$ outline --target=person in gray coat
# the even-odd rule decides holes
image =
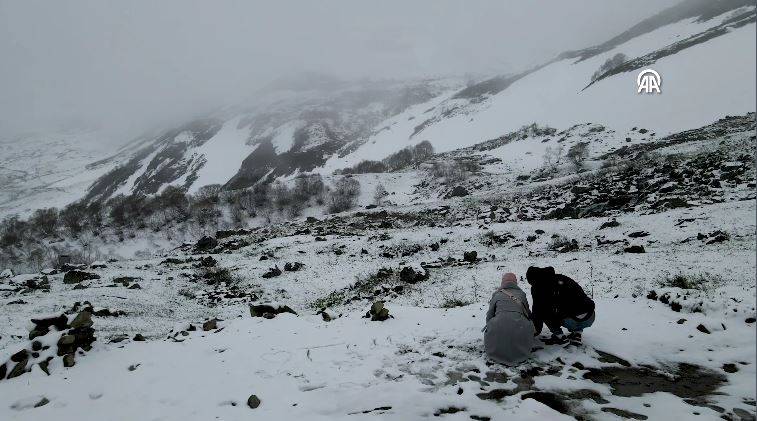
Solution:
[[[505,273],[502,278],[501,285],[492,295],[486,317],[486,323],[484,339],[485,352],[490,359],[506,365],[515,365],[523,362],[530,356],[535,343],[535,330],[528,304],[527,297],[524,291],[519,288],[516,275],[512,273]]]

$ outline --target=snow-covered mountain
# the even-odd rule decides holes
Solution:
[[[154,135],[144,136],[110,157],[74,171],[77,186],[93,180],[84,193],[81,188],[68,189],[60,203],[82,197],[89,201],[130,193],[154,194],[171,184],[193,192],[207,184],[219,184],[228,189],[248,187],[261,180],[315,171],[326,175],[364,160],[379,160],[407,146],[429,141],[437,152],[445,152],[499,137],[532,123],[563,128],[590,121],[622,131],[641,126],[661,136],[702,125],[728,115],[741,115],[755,110],[755,3],[747,0],[687,0],[641,22],[613,38],[587,49],[567,52],[546,63],[516,74],[497,76],[473,83],[453,78],[406,81],[345,82],[324,78],[306,78],[307,82],[284,82],[257,93],[247,104],[226,109]],[[662,95],[637,95],[636,74],[649,66],[662,74]],[[14,189],[15,203],[0,204],[7,211],[19,209],[18,202],[31,187]]]

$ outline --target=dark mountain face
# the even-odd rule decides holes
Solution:
[[[575,58],[582,61],[608,51],[634,38],[670,24],[686,19],[696,18],[697,21],[706,21],[727,12],[743,7],[756,5],[755,0],[686,0],[640,22],[622,33],[603,43],[596,46],[581,50],[567,52],[560,55],[560,59]]]
[[[447,88],[435,81],[421,81],[412,83],[380,82],[351,85],[330,81],[325,90],[320,84],[310,91],[306,89],[279,91],[270,88],[264,91],[266,98],[251,106],[227,115],[197,120],[183,126],[171,129],[149,141],[144,142],[126,154],[112,158],[123,162],[92,184],[86,197],[86,201],[106,199],[118,192],[148,194],[157,193],[164,185],[172,184],[189,190],[197,180],[199,173],[205,165],[238,165],[237,173],[225,182],[225,188],[234,189],[252,186],[263,178],[270,179],[299,171],[306,172],[324,164],[331,155],[355,148],[374,133],[374,128],[386,119],[402,112],[411,106],[431,99]],[[246,142],[250,153],[239,163],[211,162],[198,150],[234,118],[239,118],[235,129],[248,131]],[[291,136],[285,131],[292,129]],[[279,138],[286,133],[284,141]]]

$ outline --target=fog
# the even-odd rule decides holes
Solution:
[[[495,1],[245,1],[240,0],[20,1],[0,0],[0,136],[26,131],[95,128],[109,134],[104,139],[121,141],[157,124],[164,124],[253,96],[256,90],[279,78],[302,72],[324,73],[341,78],[401,78],[471,74],[481,75],[513,72],[567,50],[581,48],[601,42],[677,0],[611,1],[607,0]]]

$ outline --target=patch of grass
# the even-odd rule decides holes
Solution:
[[[338,305],[344,304],[346,296],[346,290],[337,290],[339,291],[334,291],[323,297],[316,299],[312,304],[312,308],[318,309],[331,308]]]
[[[392,269],[384,268],[380,268],[376,273],[372,274],[365,278],[359,279],[352,285],[336,291],[334,291],[323,297],[317,299],[310,305],[316,309],[329,308],[346,303],[350,298],[363,295],[372,294],[375,288],[384,283],[396,277],[395,273]]]
[[[680,288],[680,289],[704,291],[722,282],[722,278],[718,275],[711,274],[704,272],[706,273],[689,274],[679,273],[666,277],[659,282],[662,287]]]
[[[472,304],[472,302],[465,300],[457,298],[447,298],[441,303],[440,308],[449,309],[453,308],[466,306]]]

